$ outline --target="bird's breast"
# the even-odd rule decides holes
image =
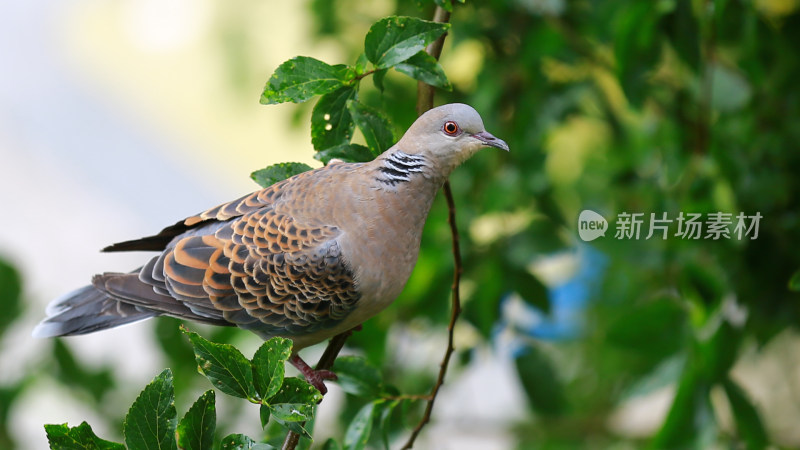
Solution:
[[[342,235],[340,241],[343,251],[355,275],[357,289],[361,296],[360,305],[358,309],[359,320],[365,320],[386,307],[400,294],[412,272],[417,260],[423,228],[436,191],[435,186],[431,186],[426,190],[419,189],[415,192],[399,190],[377,192],[373,198],[362,203],[363,207],[353,219],[358,225]]]

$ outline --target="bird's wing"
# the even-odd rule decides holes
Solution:
[[[273,204],[282,197],[285,187],[312,176],[316,172],[327,170],[329,166],[316,170],[303,173],[237,199],[220,205],[180,221],[164,229],[155,235],[133,240],[116,243],[103,249],[102,252],[113,252],[142,250],[149,251],[162,251],[177,237],[185,234],[191,230],[215,222],[226,221],[269,205]]]
[[[337,226],[326,224],[324,218],[313,212],[314,193],[309,191],[311,185],[319,185],[319,181],[311,178],[312,171],[186,219],[183,223],[185,231],[170,238],[165,250],[143,267],[138,276],[138,283],[129,275],[104,280],[103,287],[108,294],[125,302],[166,314],[189,318],[193,317],[172,310],[176,305],[163,303],[173,296],[194,315],[210,322],[223,320],[265,335],[290,336],[309,333],[338,324],[355,306],[359,298],[352,271],[343,257],[338,241],[342,232]]]

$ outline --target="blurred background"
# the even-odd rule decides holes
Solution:
[[[800,448],[800,285],[799,224],[800,124],[800,2],[796,0],[682,0],[636,1],[494,0],[457,5],[441,60],[455,90],[437,93],[437,104],[458,101],[472,104],[484,117],[487,129],[510,144],[511,153],[483,151],[452,175],[464,256],[463,315],[456,332],[457,357],[418,448],[457,449],[610,448]],[[362,51],[364,35],[373,22],[391,13],[431,18],[432,2],[329,0],[262,2],[247,0],[35,0],[0,3],[0,201],[3,208],[0,246],[0,448],[47,448],[43,424],[88,421],[102,438],[120,440],[122,418],[138,392],[165,366],[176,374],[177,411],[184,411],[207,385],[175,320],[158,319],[93,335],[57,340],[35,340],[29,335],[50,299],[87,283],[95,272],[128,270],[144,262],[146,255],[98,253],[106,244],[151,234],[182,218],[255,189],[249,172],[281,161],[315,162],[308,123],[313,103],[263,107],[257,102],[266,80],[278,64],[298,54],[351,65]],[[425,393],[433,382],[446,341],[452,264],[446,206],[439,197],[427,223],[419,263],[402,297],[350,339],[344,353],[367,355],[403,393]],[[629,239],[614,238],[615,218],[625,211],[677,218],[680,213],[762,214],[758,239],[682,239],[673,221],[667,237]],[[384,93],[365,85],[361,99],[390,113],[397,136],[414,120],[415,81],[390,72]],[[362,404],[334,386],[319,411],[315,442],[340,434]],[[220,395],[218,437],[233,431],[261,437],[256,410]],[[578,238],[578,216],[584,208],[598,212],[612,223],[606,235],[588,243]],[[247,332],[190,325],[208,338],[234,343],[250,356],[260,342]],[[405,439],[421,411],[413,404],[391,422],[394,447]],[[307,349],[305,358],[314,361],[323,348]]]

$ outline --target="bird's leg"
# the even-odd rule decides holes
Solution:
[[[289,360],[290,363],[302,373],[308,383],[314,386],[323,395],[327,394],[327,389],[324,383],[324,380],[336,380],[337,376],[332,371],[326,370],[315,370],[308,365],[299,355],[295,354]]]

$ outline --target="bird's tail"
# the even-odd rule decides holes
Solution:
[[[32,333],[34,337],[41,338],[75,335],[80,335],[115,327],[156,316],[157,312],[145,310],[132,305],[115,300],[93,286],[89,285],[78,289],[54,300],[49,304],[46,310],[47,318],[37,325]]]

